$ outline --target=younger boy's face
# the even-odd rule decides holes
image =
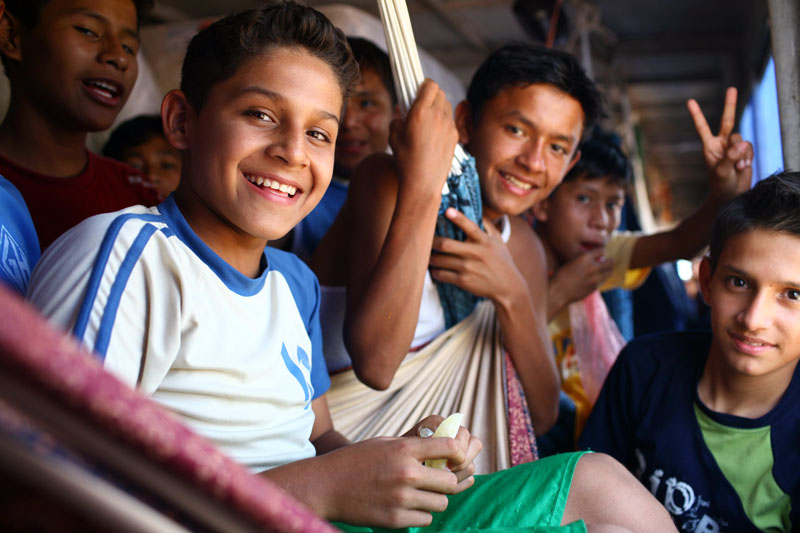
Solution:
[[[302,49],[284,47],[271,50],[241,66],[234,76],[212,87],[198,114],[190,107],[187,115],[185,146],[177,146],[186,152],[179,191],[185,214],[194,228],[212,228],[211,233],[224,239],[232,233],[259,240],[272,240],[283,236],[314,208],[328,187],[332,174],[335,146],[343,100],[342,92],[335,74],[329,65]]]
[[[361,70],[362,78],[355,91],[348,99],[340,133],[336,145],[336,169],[344,174],[349,174],[357,164],[370,154],[386,152],[389,141],[389,127],[392,120],[398,115],[392,102],[392,98],[379,75],[372,69],[366,67]]]
[[[73,128],[88,131],[100,131],[110,127],[130,94],[138,73],[136,56],[139,46],[136,9],[132,0],[49,0],[41,8],[36,26],[28,29],[21,26],[19,36],[20,62],[18,71],[23,92],[46,117]]]
[[[123,149],[120,159],[124,162],[142,171],[159,194],[164,198],[177,188],[180,180],[181,166],[181,159],[180,152],[171,145],[164,136],[159,134],[151,137],[141,144]]]
[[[562,264],[568,262],[589,251],[605,246],[612,232],[619,226],[625,198],[623,187],[610,177],[592,179],[581,178],[561,183],[549,197],[533,208],[538,222],[537,231],[548,244]]]
[[[723,248],[713,275],[708,260],[704,258],[700,270],[700,282],[704,298],[711,308],[711,319],[714,336],[709,362],[715,362],[732,376],[769,376],[790,379],[800,356],[800,237],[771,230],[756,229],[730,238]]]
[[[575,162],[574,156],[583,130],[584,114],[579,102],[564,92],[549,84],[532,84],[526,86],[505,88],[484,105],[478,124],[473,124],[469,114],[463,112],[463,102],[457,113],[460,140],[474,157],[481,182],[484,202],[484,214],[493,220],[504,214],[518,215],[549,195]]]

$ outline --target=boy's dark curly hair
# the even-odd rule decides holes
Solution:
[[[739,195],[727,203],[720,211],[713,224],[710,238],[709,261],[713,272],[717,265],[723,249],[727,242],[734,236],[758,229],[764,229],[794,235],[800,237],[800,171],[783,171],[775,174],[759,182],[751,189]]]
[[[628,185],[632,177],[632,169],[627,156],[622,150],[619,137],[613,133],[607,132],[595,127],[589,134],[588,138],[579,146],[581,156],[564,178],[564,182],[572,181],[578,179],[608,179],[624,187]]]
[[[344,34],[317,10],[290,0],[266,3],[263,7],[229,15],[200,31],[189,43],[182,67],[182,77],[180,87],[195,110],[200,110],[212,87],[232,77],[244,63],[276,47],[294,47],[301,48],[328,64],[337,76],[345,101],[359,79],[359,67],[352,54]]]
[[[604,116],[602,95],[574,56],[565,52],[525,43],[512,43],[506,45],[489,55],[475,73],[467,90],[467,98],[474,123],[478,124],[485,103],[498,95],[500,91],[508,87],[523,87],[533,84],[549,84],[566,93],[579,102],[584,112],[584,131],[588,130],[598,120]]]

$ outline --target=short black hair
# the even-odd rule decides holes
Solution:
[[[139,115],[124,122],[114,129],[109,138],[102,149],[102,155],[113,159],[120,160],[124,151],[128,148],[138,146],[144,143],[155,136],[164,136],[161,115]]]
[[[196,111],[200,110],[212,87],[232,77],[244,63],[276,47],[295,47],[304,49],[330,66],[337,77],[345,100],[358,80],[359,71],[343,32],[337,28],[319,11],[291,0],[275,2],[269,2],[260,8],[239,12],[222,18],[196,34],[189,43],[183,63],[180,88]]]
[[[620,138],[614,133],[605,131],[595,126],[588,135],[587,139],[579,145],[580,157],[564,178],[563,182],[573,181],[579,179],[598,179],[605,178],[626,188],[632,177],[632,170],[628,158],[622,150]]]
[[[751,189],[739,195],[727,203],[720,211],[713,224],[710,238],[709,261],[713,272],[716,268],[724,246],[733,237],[757,229],[771,230],[800,237],[800,171],[784,171],[774,174],[759,182]]]
[[[40,11],[50,0],[5,0],[6,10],[17,18],[21,24],[28,28],[33,28],[38,24]],[[143,16],[153,8],[154,4],[154,0],[131,0],[135,6],[137,17],[137,26],[141,23]]]
[[[353,54],[361,69],[367,68],[375,72],[381,80],[385,88],[391,96],[393,104],[397,105],[397,98],[389,55],[371,41],[363,38],[348,36],[347,40],[351,48]]]
[[[565,52],[541,46],[524,43],[510,43],[493,52],[478,68],[471,81],[467,91],[467,99],[474,124],[479,122],[484,105],[507,87],[523,87],[533,84],[549,84],[566,93],[579,102],[584,114],[584,131],[588,130],[598,120],[604,116],[602,96],[593,82],[587,75],[574,56]]]

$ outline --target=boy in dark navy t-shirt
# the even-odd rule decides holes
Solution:
[[[671,333],[636,339],[624,349],[609,375],[579,442],[581,447],[610,454],[627,466],[670,512],[680,531],[704,532],[795,531],[800,521],[800,373],[797,363],[800,358],[800,172],[783,172],[767,179],[726,205],[714,223],[709,253],[700,266],[700,281],[703,294],[711,309],[712,333]]]

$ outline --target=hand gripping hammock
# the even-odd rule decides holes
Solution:
[[[379,8],[385,34],[396,89],[403,114],[407,113],[424,78],[405,0],[378,0]],[[482,228],[482,208],[479,179],[474,158],[465,151],[461,145],[457,144],[448,176],[442,192],[442,198],[435,233],[440,236],[463,241],[465,237],[464,232],[445,217],[444,213],[447,208],[452,207],[456,208]],[[444,311],[446,325],[448,328],[459,322],[471,313],[480,298],[452,284],[437,282],[436,285]]]

